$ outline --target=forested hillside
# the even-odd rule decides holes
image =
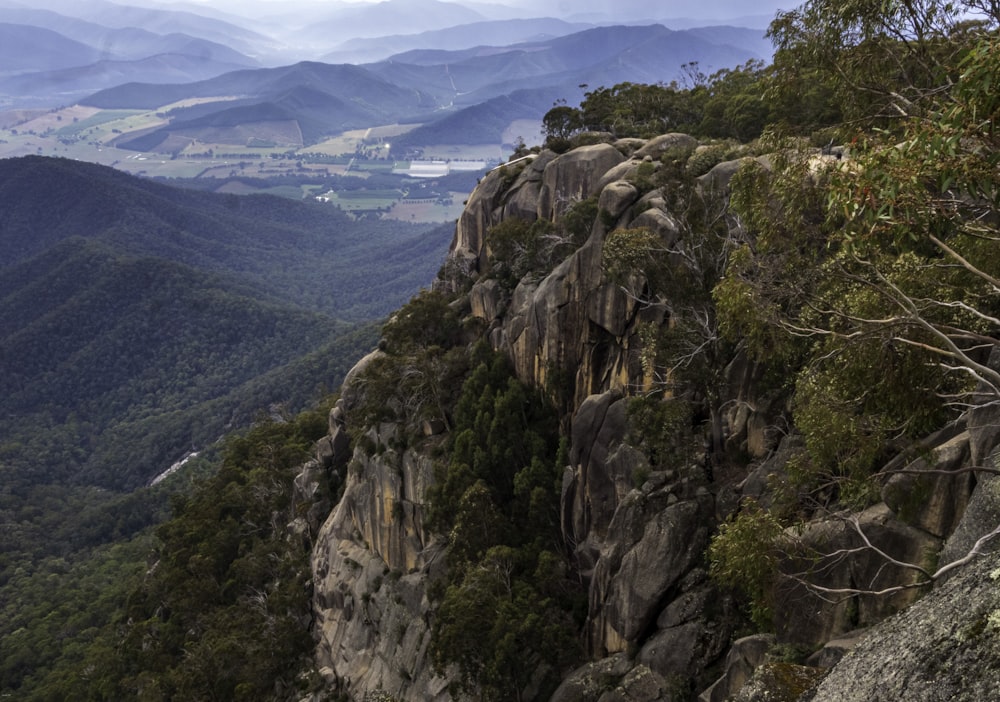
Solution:
[[[996,519],[1000,319],[995,76],[1000,70],[999,14],[992,2],[852,3],[813,0],[771,24],[776,60],[703,75],[693,65],[688,86],[621,84],[589,90],[580,106],[556,105],[546,116],[547,141],[488,174],[469,198],[433,287],[410,299],[381,328],[381,338],[327,405],[229,437],[216,472],[175,502],[174,517],[157,530],[149,569],[135,569],[125,606],[102,603],[104,618],[36,669],[24,662],[38,641],[17,630],[4,637],[5,687],[28,698],[151,699],[647,701],[989,699],[998,666]],[[108,551],[100,562],[111,568],[122,552]]]
[[[101,588],[123,588],[125,571],[137,572],[151,543],[147,528],[169,515],[168,495],[187,491],[193,475],[210,473],[221,437],[259,420],[291,416],[333,392],[353,363],[376,343],[380,319],[432,278],[446,250],[448,230],[379,221],[356,222],[334,208],[280,198],[223,196],[178,189],[128,176],[112,169],[68,160],[32,157],[0,161],[0,432],[0,523],[5,534],[0,552],[0,597],[9,609],[0,628],[3,691],[17,690],[98,626],[119,602]],[[150,489],[149,482],[186,457],[184,475]],[[58,623],[50,615],[52,606],[86,609],[95,609]]]

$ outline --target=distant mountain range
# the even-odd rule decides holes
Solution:
[[[204,80],[184,83],[128,82],[78,100],[83,105],[97,108],[155,110],[180,101],[198,102],[168,111],[169,123],[140,133],[125,133],[115,142],[118,147],[146,152],[177,153],[193,141],[242,145],[252,136],[296,148],[307,146],[344,131],[384,124],[409,122],[423,124],[423,129],[396,141],[400,148],[432,136],[437,144],[495,142],[513,119],[539,120],[557,99],[578,100],[586,87],[610,86],[622,82],[669,82],[683,77],[682,65],[693,61],[705,73],[758,58],[762,40],[753,30],[729,27],[673,31],[661,25],[597,27],[554,37],[500,47],[483,46],[456,50],[412,50],[379,62],[361,65],[302,62],[290,66],[239,70]]]
[[[632,26],[642,7],[650,15],[666,11],[643,3],[598,17],[592,10],[588,21],[574,21],[496,6],[424,0],[388,0],[376,3],[334,3],[304,5],[298,14],[254,19],[208,12],[150,9],[94,0],[78,3],[61,0],[40,0],[29,7],[11,0],[0,0],[0,108],[50,107],[88,100],[88,104],[109,104],[112,94],[121,107],[148,107],[154,100],[148,87],[129,86],[121,92],[88,98],[93,93],[135,83],[162,87],[158,108],[180,93],[204,96],[204,81],[247,68],[274,69],[319,61],[330,64],[362,64],[397,88],[435,96],[434,106],[418,99],[402,119],[424,118],[429,111],[468,106],[525,88],[552,88],[551,94],[568,99],[579,93],[572,89],[583,82],[593,86],[621,81],[668,82],[679,77],[681,64],[696,61],[705,72],[742,63],[751,58],[770,59],[770,47],[760,28],[706,26],[673,32],[652,16],[641,26]],[[362,109],[353,111],[345,104],[334,107],[330,126],[359,125],[369,115],[397,115],[399,105],[372,103],[350,92],[357,84],[350,81],[345,85],[309,85],[345,101],[365,102]],[[274,96],[241,91],[237,85],[213,96],[239,97],[255,103],[274,102]],[[330,99],[314,95],[305,102],[320,106]],[[186,92],[177,86],[190,83],[195,84]]]
[[[578,104],[587,91],[623,83],[685,83],[694,64],[705,75],[754,60],[769,61],[773,53],[762,26],[703,25],[678,30],[653,18],[637,23],[640,17],[667,13],[670,9],[636,0],[602,8],[598,1],[575,4],[572,14],[549,9],[437,0],[391,0],[363,3],[305,1],[292,9],[273,2],[247,3],[258,15],[241,17],[191,4],[183,11],[118,5],[102,0],[35,0],[29,9],[19,0],[0,0],[0,113],[0,122],[9,132],[0,135],[0,154],[59,154],[101,162],[142,174],[187,178],[222,177],[248,171],[264,178],[277,174],[300,176],[386,170],[406,175],[414,159],[490,164],[503,160],[521,135],[532,145],[541,141],[542,117],[556,103]],[[737,10],[729,0],[705,0],[704,8]]]
[[[386,36],[353,38],[340,44],[332,51],[323,55],[320,60],[331,63],[370,63],[417,49],[435,49],[445,51],[452,51],[479,46],[504,46],[512,44],[550,39],[593,27],[589,23],[573,23],[553,18],[530,18],[526,19],[496,20],[476,22],[416,33],[395,34]]]

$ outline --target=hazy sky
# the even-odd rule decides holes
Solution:
[[[644,11],[648,16],[669,17],[736,17],[762,15],[772,15],[779,9],[791,9],[802,3],[791,0],[701,0],[695,2],[685,0],[460,0],[460,4],[471,5],[502,5],[525,8],[524,13],[532,15],[545,14],[549,16],[571,15],[596,10],[614,13],[617,8],[627,6],[632,15]],[[158,4],[163,6],[211,8],[228,12],[247,15],[258,14],[261,9],[278,9],[287,10],[293,7],[302,9],[319,6],[334,7],[344,4],[382,2],[386,0],[297,0],[292,7],[287,0],[132,0],[135,4],[146,5]],[[393,0],[393,2],[416,3],[418,0]],[[130,0],[116,0],[122,4],[128,4]]]

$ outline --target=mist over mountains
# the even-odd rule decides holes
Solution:
[[[748,60],[769,58],[770,47],[762,32],[774,11],[741,17],[744,29],[734,30],[731,22],[672,17],[678,10],[641,2],[610,5],[587,3],[568,8],[543,3],[531,8],[446,2],[435,0],[391,0],[375,3],[342,3],[298,6],[295,13],[283,14],[277,2],[241,5],[239,15],[202,4],[120,5],[102,0],[78,4],[55,0],[29,4],[7,0],[0,7],[0,108],[51,107],[79,102],[90,93],[128,83],[173,84],[201,81],[247,67],[274,67],[308,61],[363,64],[429,62],[429,55],[406,53],[420,50],[473,51],[479,56],[513,54],[541,59],[535,68],[514,76],[565,88],[575,81],[620,80],[627,72],[609,70],[606,52],[598,56],[576,55],[570,63],[551,67],[545,63],[556,39],[606,27],[663,25],[661,56],[652,56],[643,48],[632,65],[648,65],[646,74],[631,79],[668,82],[680,78],[680,64],[694,61],[709,72]],[[472,58],[468,55],[433,55],[442,68]],[[715,16],[737,17],[746,13],[716,2]],[[602,46],[606,38],[589,36],[589,49]],[[452,95],[468,94],[470,87],[456,82]],[[398,85],[419,90],[427,87],[398,80]],[[448,108],[451,102],[441,99],[436,108]],[[500,95],[500,86],[483,100]]]

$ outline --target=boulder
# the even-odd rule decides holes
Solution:
[[[828,669],[833,667],[862,640],[867,633],[869,629],[861,629],[850,632],[842,637],[829,641],[818,651],[809,656],[806,662],[811,667]]]
[[[615,220],[622,216],[625,212],[639,197],[639,191],[634,185],[624,180],[616,180],[602,188],[598,202],[599,210],[606,213]]]
[[[916,570],[895,565],[886,557],[930,569],[942,542],[926,532],[901,522],[883,502],[855,516],[860,530],[878,551],[867,547],[850,520],[835,518],[807,524],[800,534],[789,532],[790,549],[797,550],[798,556],[789,556],[779,567],[784,576],[779,581],[775,598],[779,602],[796,602],[794,607],[775,608],[775,625],[780,641],[815,648],[856,628],[873,624],[913,603],[920,596],[920,588],[914,587],[877,594],[883,590],[903,585],[916,585],[923,580]],[[859,590],[862,594],[829,592]]]
[[[648,161],[643,159],[629,159],[611,168],[602,176],[597,185],[598,190],[602,190],[610,184],[617,181],[634,181],[638,173],[639,167]]]
[[[733,643],[725,659],[722,676],[698,697],[699,702],[728,702],[750,679],[754,672],[766,659],[767,653],[775,644],[775,637],[770,634],[758,634],[739,639]]]
[[[882,499],[902,521],[922,529],[939,538],[945,538],[954,531],[968,503],[974,483],[974,474],[960,471],[969,463],[969,431],[964,431],[929,449],[927,454],[905,465],[904,469],[891,477],[884,485],[881,492]],[[888,466],[885,472],[891,472],[894,466]]]
[[[802,698],[814,702],[940,702],[944,700],[966,702],[996,699],[1000,667],[1000,554],[990,554],[974,561],[941,586],[933,590],[907,610],[878,624],[834,667],[812,695]]]
[[[729,184],[732,178],[747,159],[739,159],[721,162],[712,167],[708,172],[696,179],[699,189],[704,193],[725,193],[729,188]]]
[[[625,155],[629,156],[639,149],[646,145],[647,140],[633,137],[624,137],[613,142],[612,145]]]
[[[546,165],[539,195],[537,217],[557,221],[571,205],[599,193],[598,185],[605,172],[622,162],[624,158],[619,151],[609,144],[601,143],[575,149],[554,159]]]
[[[658,160],[666,153],[671,150],[675,149],[694,150],[698,145],[698,140],[689,135],[677,133],[669,133],[652,138],[641,148],[633,154],[633,158],[637,159],[641,159],[648,156],[654,160]]]
[[[632,488],[632,481],[629,460],[610,460],[624,437],[626,403],[618,392],[612,391],[587,398],[576,413],[571,430],[570,466],[566,470],[561,494],[563,531],[568,543],[576,544],[576,554],[585,573],[589,572],[596,562],[600,548],[619,503]]]
[[[677,680],[672,681],[662,676],[643,665],[638,665],[630,670],[614,688],[605,692],[598,698],[598,702],[681,702],[684,698],[680,685]]]
[[[965,511],[955,530],[949,537],[941,550],[939,562],[942,566],[965,557],[975,546],[978,541],[1000,525],[1000,476],[993,474],[983,474],[979,478]],[[1000,549],[1000,537],[982,544],[981,550],[985,552],[994,552]],[[990,459],[990,463],[996,464],[996,452]]]
[[[706,493],[682,500],[673,487],[646,494],[634,489],[620,505],[609,528],[617,540],[603,552],[596,566],[589,594],[588,647],[592,654],[625,650],[630,643],[638,642],[654,623],[664,604],[670,601],[669,593],[699,561],[708,542],[710,523],[714,508],[711,496]]]
[[[594,702],[627,674],[632,667],[630,659],[624,654],[619,654],[589,663],[568,674],[551,697],[549,702]]]
[[[548,702],[681,702],[687,698],[683,684],[675,679],[667,679],[641,664],[637,665],[622,653],[580,667],[568,675],[550,698]]]
[[[784,662],[766,662],[755,670],[750,680],[745,684],[734,698],[734,702],[796,702],[822,678],[826,670]]]
[[[496,279],[488,278],[474,284],[469,294],[472,316],[481,319],[490,324],[499,318],[502,311],[504,297],[500,283]]]
[[[673,247],[682,235],[681,229],[676,219],[661,209],[651,208],[639,213],[626,225],[631,228],[646,228],[655,233],[662,241],[665,248]]]

